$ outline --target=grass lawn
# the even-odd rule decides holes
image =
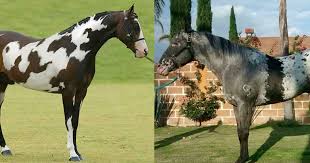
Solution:
[[[153,1],[143,0],[66,0],[5,0],[1,0],[0,3],[1,8],[0,13],[0,30],[7,30],[19,32],[35,37],[42,38],[47,37],[53,34],[61,31],[65,29],[86,17],[102,11],[121,10],[129,9],[132,4],[135,4],[135,10],[138,15],[150,52],[150,57],[153,58],[154,46],[154,36]],[[129,82],[134,83],[138,82],[143,83],[153,83],[153,65],[145,59],[135,59],[133,53],[122,43],[116,39],[111,39],[104,45],[98,53],[96,64],[96,72],[95,81],[101,83],[113,83],[118,82],[127,83]]]
[[[175,127],[167,127],[155,129],[155,159],[157,163],[172,162],[178,163],[197,162],[205,162],[209,163],[216,162],[234,162],[239,155],[239,144],[235,126],[212,126],[208,127],[189,127],[185,128]],[[249,146],[250,157],[253,161],[262,162],[310,162],[310,126],[288,127],[279,127],[276,125],[272,125],[268,126],[258,127],[250,131]]]
[[[95,84],[90,87],[87,96],[83,104],[80,116],[80,120],[77,139],[79,150],[85,158],[85,162],[127,162],[138,163],[153,162],[154,153],[153,152],[153,116],[151,108],[153,97],[149,95],[153,93],[152,84],[141,84],[137,85],[129,84]],[[5,158],[0,155],[0,162],[12,162],[16,163],[23,162],[64,162],[68,160],[69,156],[66,146],[66,131],[64,123],[64,119],[61,96],[25,89],[19,86],[13,86],[8,88],[2,112],[2,125],[6,140],[14,155],[13,157]]]

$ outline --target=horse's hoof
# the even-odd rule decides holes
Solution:
[[[79,157],[81,161],[84,160],[84,159],[80,154]]]
[[[68,160],[71,161],[79,161],[83,160],[79,158],[81,157],[76,156],[78,157],[72,157]]]
[[[6,151],[3,151],[0,153],[4,156],[11,156],[12,154],[13,153],[9,150],[4,150]]]

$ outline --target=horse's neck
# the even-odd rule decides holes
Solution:
[[[201,47],[200,48],[200,52],[197,53],[199,54],[195,56],[195,59],[200,63],[204,65],[217,76],[220,81],[222,77],[223,68],[225,66],[223,65],[224,61],[223,55],[218,55],[218,54],[213,47],[207,47],[209,48]]]
[[[63,31],[55,35],[51,36],[52,37],[58,37],[62,38],[67,36],[72,38],[71,39],[72,44],[73,43],[79,48],[84,51],[87,51],[91,53],[96,54],[103,44],[108,40],[113,37],[115,37],[116,26],[117,22],[117,17],[113,17],[111,12],[110,14],[106,14],[99,17],[98,14],[88,18],[86,18],[78,23]]]

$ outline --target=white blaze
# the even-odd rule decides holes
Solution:
[[[135,43],[135,48],[139,51],[144,53],[144,50],[148,50],[148,48],[145,39],[144,41],[144,37],[142,29],[139,22],[137,18],[133,19],[139,24],[140,30],[139,38],[137,39],[143,39],[136,42]]]

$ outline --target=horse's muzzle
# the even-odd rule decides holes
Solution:
[[[161,66],[159,65],[156,70],[156,74],[157,73],[161,75],[166,76],[169,74],[168,67],[166,66]]]
[[[148,52],[148,49],[146,48],[142,50],[136,49],[135,53],[135,57],[138,58],[142,58],[146,56],[147,56]]]

